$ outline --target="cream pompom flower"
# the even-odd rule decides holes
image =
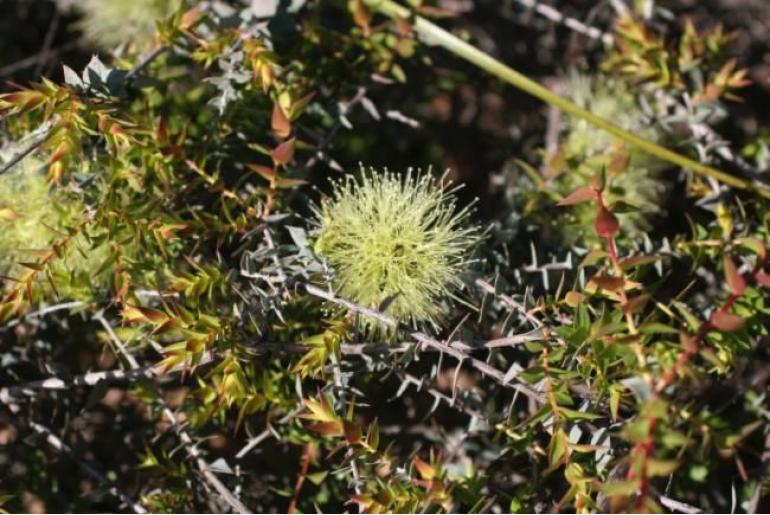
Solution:
[[[79,27],[88,41],[103,49],[111,49],[116,46],[125,43],[135,43],[143,47],[151,44],[156,34],[158,21],[171,15],[181,4],[181,0],[81,0],[74,5],[82,15]]]
[[[428,175],[414,174],[410,170],[402,176],[388,172],[363,171],[359,179],[349,177],[336,183],[332,194],[315,213],[319,236],[314,247],[316,253],[325,258],[335,273],[336,286],[342,296],[367,307],[378,307],[398,320],[411,323],[428,322],[435,325],[436,319],[445,312],[443,300],[453,295],[462,284],[460,276],[470,265],[470,251],[479,238],[479,229],[468,224],[470,208],[458,209],[454,189]],[[371,326],[372,322],[367,320],[364,325]]]

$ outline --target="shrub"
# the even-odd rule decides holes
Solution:
[[[0,93],[3,137],[16,143],[3,152],[0,173],[2,374],[0,378],[0,469],[4,508],[10,511],[274,511],[473,512],[722,510],[767,508],[768,260],[768,187],[763,183],[764,130],[743,141],[740,129],[759,121],[733,105],[747,72],[729,57],[730,35],[721,29],[699,30],[661,12],[598,12],[615,39],[610,48],[585,48],[586,77],[572,76],[565,99],[479,50],[500,34],[499,2],[481,2],[459,18],[445,18],[439,3],[365,0],[346,2],[281,2],[270,14],[239,3],[205,2],[158,14],[156,33],[110,31],[109,45],[126,42],[115,61],[93,57],[83,71],[65,67],[62,80],[47,79]],[[511,85],[566,112],[562,129],[544,138],[540,112],[510,93]],[[427,172],[387,172],[443,159],[458,164],[450,174],[465,190]],[[606,42],[600,30],[567,18],[567,27]],[[372,165],[357,176],[353,162]],[[553,55],[539,64],[557,70]],[[543,5],[534,12],[555,18]]]

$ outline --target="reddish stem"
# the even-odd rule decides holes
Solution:
[[[657,399],[674,380],[679,371],[683,369],[692,357],[698,353],[708,332],[717,329],[710,319],[701,324],[694,335],[687,340],[684,350],[670,368],[666,370],[659,380],[653,393],[653,400]],[[650,416],[648,423],[648,435],[645,440],[636,444],[632,451],[632,455],[641,455],[638,497],[636,503],[636,508],[641,508],[649,491],[648,462],[655,448],[654,432],[659,422],[659,417]],[[749,284],[755,284],[760,273],[770,260],[770,253],[766,253],[758,262],[748,277],[744,277]],[[732,293],[717,311],[727,313],[744,294],[745,290],[738,293]],[[632,463],[627,474],[627,480],[633,480],[637,477]]]

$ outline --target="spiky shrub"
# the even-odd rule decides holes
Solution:
[[[75,4],[83,17],[78,27],[83,31],[84,36],[90,43],[105,49],[110,49],[120,44],[127,43],[137,43],[146,44],[155,37],[157,21],[170,15],[180,4],[182,0],[81,0]]]
[[[363,305],[384,308],[385,312],[401,321],[434,323],[445,312],[444,301],[462,285],[460,276],[470,263],[470,250],[478,239],[478,229],[468,224],[469,208],[458,209],[453,189],[429,176],[409,171],[402,176],[386,171],[382,173],[362,170],[361,178],[347,178],[335,184],[333,194],[317,211],[318,238],[315,244],[315,252],[324,257],[334,270],[341,295]]]

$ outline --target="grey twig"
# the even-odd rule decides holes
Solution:
[[[528,311],[526,307],[511,297],[497,292],[495,287],[489,283],[481,279],[477,279],[475,284],[484,291],[494,296],[510,309],[515,311],[525,318],[534,326],[541,331],[542,339],[552,338],[560,344],[565,345],[564,340],[548,328],[545,323]]]
[[[366,98],[367,89],[364,87],[359,87],[353,97],[348,101],[340,104],[340,111],[336,121],[332,127],[318,144],[315,153],[305,164],[304,169],[309,170],[320,160],[325,159],[325,150],[334,138],[341,127],[346,123],[345,118],[357,104],[364,102]]]
[[[23,318],[15,318],[0,328],[0,331],[14,327],[26,320],[40,318],[54,312],[73,309],[81,307],[85,305],[85,303],[81,301],[71,301],[44,307],[38,310],[24,314]]]
[[[419,331],[413,331],[385,313],[369,308],[364,307],[338,297],[331,293],[309,284],[304,284],[306,291],[312,295],[342,306],[354,312],[368,316],[377,320],[388,327],[407,333],[413,339],[427,347],[449,355],[461,362],[467,362],[476,370],[492,378],[502,385],[515,390],[538,402],[544,402],[544,395],[521,383],[511,383],[513,379],[494,367],[483,361],[477,359],[457,348],[452,347],[446,343],[441,342]]]
[[[150,51],[140,58],[139,62],[130,70],[129,70],[124,79],[125,83],[129,84],[135,80],[139,74],[159,56],[167,50],[169,46],[161,45]]]
[[[659,499],[660,503],[667,508],[675,512],[681,513],[692,514],[702,513],[701,509],[683,502],[664,496],[660,496]]]
[[[142,504],[122,492],[104,476],[104,474],[92,465],[85,461],[76,458],[72,449],[46,427],[34,422],[30,422],[31,428],[37,433],[45,437],[48,444],[58,452],[66,454],[73,458],[84,471],[100,483],[108,486],[109,493],[116,497],[131,508],[136,513],[141,514],[148,513]]]
[[[575,18],[566,16],[552,6],[533,0],[514,0],[519,4],[533,10],[538,14],[558,24],[562,24],[573,31],[599,41],[608,46],[613,44],[613,39],[612,35],[604,32],[597,28],[590,26]]]
[[[0,68],[0,77],[4,77],[12,74],[18,71],[41,62],[45,63],[45,61],[50,60],[62,53],[66,52],[73,49],[78,45],[78,41],[70,41],[54,49],[49,49],[45,52],[42,50],[35,54]]]
[[[201,473],[208,484],[212,486],[221,497],[223,501],[227,504],[235,511],[241,514],[248,514],[252,513],[219,479],[211,469],[208,463],[204,460],[188,432],[183,429],[174,414],[166,404],[162,397],[158,397],[158,401],[163,407],[163,413],[169,420],[173,428],[183,445],[188,455],[195,463]],[[108,334],[115,344],[116,348],[122,353],[132,368],[136,370],[139,369],[136,359],[130,354],[126,350],[125,346],[102,316],[101,321],[105,328],[109,327]]]
[[[7,403],[23,397],[31,397],[42,391],[57,391],[68,390],[76,386],[93,386],[102,381],[117,381],[154,378],[160,374],[160,370],[154,366],[126,370],[116,370],[93,372],[73,377],[67,380],[60,378],[54,377],[19,385],[0,388],[0,402]]]
[[[419,379],[413,375],[406,372],[398,371],[396,373],[405,383],[413,385],[418,391],[422,391],[429,394],[439,401],[443,402],[448,406],[468,416],[482,420],[486,420],[486,417],[481,413],[469,407],[461,400],[459,400],[455,397],[451,397],[431,386],[425,384],[425,380],[421,378]]]
[[[258,435],[250,439],[238,452],[235,456],[235,460],[240,460],[247,454],[266,439],[275,434],[275,432],[270,426]],[[277,421],[280,424],[285,424],[305,410],[304,405],[287,413]]]
[[[38,129],[39,134],[35,137],[31,143],[23,149],[14,155],[6,162],[0,165],[0,175],[4,174],[19,163],[38,148],[49,138],[53,131],[53,124],[51,120]]]

